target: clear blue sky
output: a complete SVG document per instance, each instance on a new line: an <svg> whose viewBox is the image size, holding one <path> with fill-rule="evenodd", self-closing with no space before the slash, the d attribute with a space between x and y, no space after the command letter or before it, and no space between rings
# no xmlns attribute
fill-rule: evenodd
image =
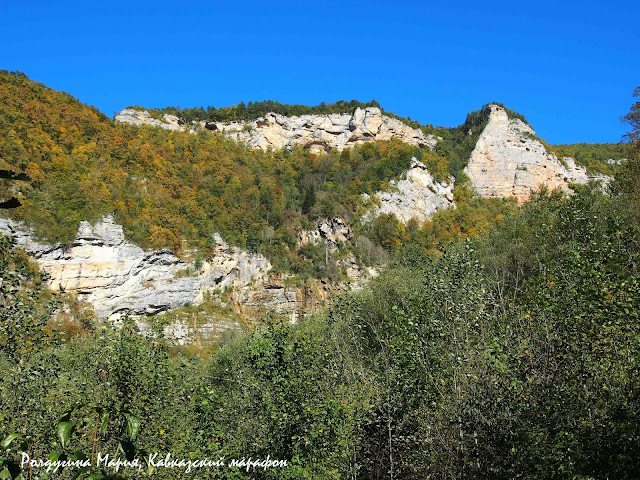
<svg viewBox="0 0 640 480"><path fill-rule="evenodd" d="M494 100L525 115L539 135L551 143L617 142L626 129L618 120L632 105L631 91L640 83L640 1L471 2L443 0L435 2L377 1L350 2L204 1L5 1L0 1L0 69L23 71L31 78L68 93L110 115L131 104L158 107L170 105L191 106L226 106L243 101L271 99L286 103L314 104L342 99L378 100L386 110L434 125L454 126L464 122L466 113Z"/></svg>

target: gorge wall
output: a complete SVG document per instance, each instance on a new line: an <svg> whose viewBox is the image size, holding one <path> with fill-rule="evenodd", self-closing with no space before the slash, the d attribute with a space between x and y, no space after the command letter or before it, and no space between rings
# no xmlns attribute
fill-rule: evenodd
<svg viewBox="0 0 640 480"><path fill-rule="evenodd" d="M70 245L44 245L34 240L28 230L10 220L0 218L0 233L13 235L19 247L31 255L49 276L49 288L56 290L60 288L74 292L81 298L93 304L98 318L108 318L125 311L137 315L148 315L200 301L204 293L216 289L233 288L237 290L246 289L253 281L265 278L272 265L265 257L228 246L220 241L213 257L203 262L201 267L196 271L193 265L177 257L169 250L146 251L124 239L123 227L115 223L110 216L92 225L81 221L75 241Z"/></svg>

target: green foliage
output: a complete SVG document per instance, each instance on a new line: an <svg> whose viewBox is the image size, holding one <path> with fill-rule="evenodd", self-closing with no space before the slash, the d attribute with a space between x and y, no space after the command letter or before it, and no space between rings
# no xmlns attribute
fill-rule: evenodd
<svg viewBox="0 0 640 480"><path fill-rule="evenodd" d="M640 141L640 100L638 100L630 107L630 112L623 116L622 119L623 123L629 125L630 129L625 136L626 140L635 148L637 148ZM633 97L640 98L640 86L637 86L634 90Z"/></svg>
<svg viewBox="0 0 640 480"><path fill-rule="evenodd" d="M372 239L388 250L394 250L402 246L405 240L405 226L398 220L394 214L388 214L382 213L373 220L371 229Z"/></svg>
<svg viewBox="0 0 640 480"><path fill-rule="evenodd" d="M443 181L450 184L449 160L433 151L424 149L420 152L422 155L420 159L427 167L427 168L436 181Z"/></svg>
<svg viewBox="0 0 640 480"><path fill-rule="evenodd" d="M627 211L629 220L640 225L640 112L640 101L636 101L632 106L629 113L622 117L622 121L630 126L630 131L625 135L625 139L630 143L626 144L629 154L628 161L623 164L617 171L611 189L613 193L621 196L629 207ZM640 98L640 87L636 87L633 94L634 97Z"/></svg>
<svg viewBox="0 0 640 480"><path fill-rule="evenodd" d="M463 178L463 170L467 165L472 152L482 131L487 124L490 112L489 103L478 111L473 111L467 115L465 122L460 126L452 128L438 127L432 133L442 138L438 143L436 147L436 153L442 157L445 157L449 163L448 169L450 174L458 180Z"/></svg>
<svg viewBox="0 0 640 480"><path fill-rule="evenodd" d="M95 468L97 452L130 459L135 455L144 455L147 448L167 449L165 432L177 431L175 441L190 439L181 435L181 412L186 408L182 397L176 398L168 394L184 384L183 376L192 368L178 360L170 363L167 349L138 335L126 319L124 328L119 332L102 328L93 335L77 338L59 347L45 348L30 357L22 356L19 362L5 360L3 364L3 380L0 386L0 400L3 406L1 416L0 438L15 431L28 441L28 447L20 450L28 452L32 458L55 458L61 460L82 454L91 459ZM167 472L159 474L156 478L166 478Z"/></svg>
<svg viewBox="0 0 640 480"><path fill-rule="evenodd" d="M43 276L29 260L28 256L23 252L14 250L13 238L0 235L0 318L0 351L11 358L31 354L48 341L57 342L56 338L51 339L45 328L52 314L60 304L60 300L54 297L46 287Z"/></svg>
<svg viewBox="0 0 640 480"><path fill-rule="evenodd" d="M487 234L447 244L435 256L408 239L389 268L363 290L345 295L326 313L293 325L266 320L267 326L235 338L208 358L172 356L161 341L140 337L128 319L120 331L102 328L58 346L48 345L30 355L0 355L4 378L0 385L0 438L17 433L37 447L34 453L43 457L52 447L63 453L73 450L120 450L120 441L135 440L135 452L171 451L175 456L267 457L286 459L291 467L257 473L256 478L636 478L640 462L638 455L640 404L635 392L640 384L637 361L640 356L640 281L637 270L640 259L639 227L626 221L626 204L621 197L607 197L588 185L569 198L541 193L523 208L508 214ZM232 478L238 471L211 469L210 478ZM158 470L151 473L157 479L175 475L174 471ZM125 476L140 479L143 473L127 470ZM405 238L421 230L408 224ZM489 203L482 208L501 210L505 205Z"/></svg>
<svg viewBox="0 0 640 480"><path fill-rule="evenodd" d="M417 250L424 253L433 253L438 252L452 240L466 238L484 234L492 227L501 226L506 215L515 211L517 207L515 201L504 199L488 199L473 196L473 191L462 182L454 190L455 208L436 211L429 220L420 225L414 222L410 222L396 234L396 245L402 244L407 248L396 251L396 256L406 256ZM372 236L381 244L380 239L376 238L374 229Z"/></svg>
<svg viewBox="0 0 640 480"><path fill-rule="evenodd" d="M635 478L640 460L633 445L639 438L637 416L640 406L633 392L639 383L636 366L640 333L637 263L640 255L637 227L628 225L621 213L625 206L587 187L570 199L542 196L515 215L511 215L486 238L449 245L438 258L415 251L398 259L403 264L386 272L368 290L335 308L330 317L346 324L351 362L364 361L361 382L376 382L379 394L367 415L369 432L358 442L365 458L376 459L363 466L363 478L390 478L392 470L401 478Z"/></svg>
<svg viewBox="0 0 640 480"><path fill-rule="evenodd" d="M629 147L623 143L618 143L602 144L598 143L592 144L578 143L580 144L562 145L554 145L549 147L559 158L564 157L571 157L575 159L577 164L586 167L589 174L601 174L612 175L616 172L617 166L615 162L622 159L628 159L631 154ZM613 160L613 163L608 163L609 160Z"/></svg>
<svg viewBox="0 0 640 480"><path fill-rule="evenodd" d="M242 102L230 107L216 108L212 106L187 108L173 107L168 107L161 109L150 109L150 113L163 114L170 114L178 116L190 123L192 121L223 122L253 120L269 113L274 113L286 116L295 116L317 114L332 114L347 113L352 114L357 108L380 107L379 103L374 100L364 103L353 100L349 102L341 100L334 103L322 103L315 106L282 104L276 101L266 100L246 103Z"/></svg>

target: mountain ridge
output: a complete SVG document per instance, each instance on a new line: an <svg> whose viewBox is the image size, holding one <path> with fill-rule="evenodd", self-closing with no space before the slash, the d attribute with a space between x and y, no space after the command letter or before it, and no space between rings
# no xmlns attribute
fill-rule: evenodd
<svg viewBox="0 0 640 480"><path fill-rule="evenodd" d="M255 126L239 132L254 135L258 129L280 128L293 123L309 136L291 134L280 148L251 148L225 136L223 128L210 132L206 123L196 128L174 115L166 123L139 109L133 125L111 120L67 95L31 81L25 76L0 72L0 130L7 133L0 142L1 168L25 173L31 181L2 181L3 194L21 198L23 206L8 213L12 221L31 228L31 237L43 239L53 252L67 244L73 253L68 259L63 252L46 262L56 284L81 293L94 288L92 281L120 285L136 282L135 288L123 289L112 303L132 304L131 312L151 314L201 300L200 285L209 285L200 268L223 260L219 248L221 239L238 250L236 256L259 254L265 273L280 275L279 280L269 280L266 275L251 276L257 287L243 297L237 287L236 312L249 309L262 316L261 304L285 308L291 318L302 311L296 292L281 284L284 278L303 284L314 279L341 287L367 277L369 268L384 263L393 252L415 243L423 251L437 251L441 242L453 237L472 235L496 223L513 205L507 197L515 196L521 202L543 184L527 174L513 191L512 179L524 177L520 163L505 158L527 149L533 150L527 165L553 164L555 185L568 192L571 178L561 159L553 156L521 115L494 104L470 113L462 126L436 130L429 136L385 115L377 106L356 107L351 114L332 113L288 118L267 114L274 122L255 120ZM85 229L105 224L117 226L133 255L100 252L77 236ZM162 258L176 267L155 279L127 278L111 265L111 257L128 260ZM325 142L318 151L296 147L296 142L315 137L318 146L326 133L344 139L343 148ZM349 241L336 244L320 233L328 224L347 229ZM150 301L166 289L174 289L189 284L176 295L176 301ZM483 193L483 182L499 189L498 195ZM489 162L470 171L479 154ZM105 305L95 310L107 318L113 311ZM189 267L196 275L186 279L181 272ZM401 141L404 133L417 140L413 144ZM489 166L493 169L485 180L478 179ZM495 148L478 153L481 143ZM144 289L146 303L135 300ZM499 133L516 127L511 137ZM324 299L323 287L313 289ZM493 118L499 109L502 124ZM281 291L275 303L268 298ZM580 170L582 184L589 178ZM275 286L261 291L262 284Z"/></svg>

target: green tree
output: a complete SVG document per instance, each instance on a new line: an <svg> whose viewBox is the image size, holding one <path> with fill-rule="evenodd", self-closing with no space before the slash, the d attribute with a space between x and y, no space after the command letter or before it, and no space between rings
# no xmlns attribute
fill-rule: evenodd
<svg viewBox="0 0 640 480"><path fill-rule="evenodd" d="M316 202L315 186L312 184L306 188L302 205L302 213L306 215L310 213L312 209Z"/></svg>
<svg viewBox="0 0 640 480"><path fill-rule="evenodd" d="M631 216L633 221L640 225L640 100L638 100L630 107L630 112L623 116L621 120L631 128L624 137L630 143L631 151L630 158L623 164L615 178L612 187L613 192L621 194L630 205L629 211L636 214ZM633 91L633 96L640 99L640 86Z"/></svg>
<svg viewBox="0 0 640 480"><path fill-rule="evenodd" d="M393 213L389 214L384 213L377 216L374 220L371 227L371 236L378 244L389 250L393 250L402 246L405 240L405 227L403 223L399 221Z"/></svg>

